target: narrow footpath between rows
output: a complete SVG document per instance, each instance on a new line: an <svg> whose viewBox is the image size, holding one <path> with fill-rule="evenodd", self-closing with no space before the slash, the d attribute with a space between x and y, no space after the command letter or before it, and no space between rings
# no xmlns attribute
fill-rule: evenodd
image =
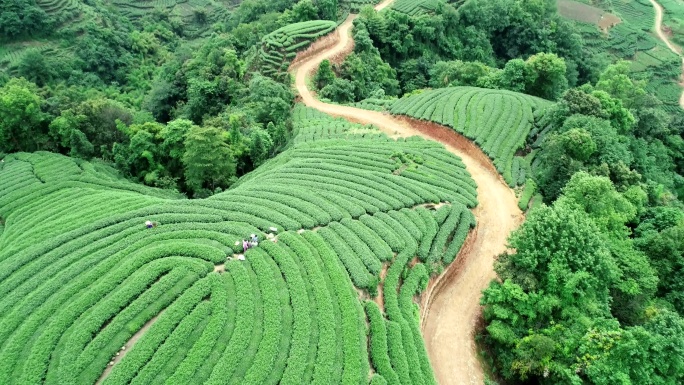
<svg viewBox="0 0 684 385"><path fill-rule="evenodd" d="M519 225L523 218L513 193L503 181L485 154L470 142L450 129L402 118L395 118L386 114L349 107L327 104L317 100L307 86L307 78L323 59L339 60L352 50L353 42L350 33L355 15L351 15L335 32L340 35L337 43L314 56L303 60L291 70L295 75L297 91L306 105L334 116L342 117L354 122L374 125L394 138L418 135L444 144L448 150L461 158L477 184L479 206L474 211L479 223L467 241L456 262L436 281L432 282L423 300L422 330L431 362L440 385L483 384L483 374L474 342L474 334L481 309L479 302L481 292L495 276L493 269L494 257L506 250L506 240L509 233ZM393 0L385 0L375 9L382 9L391 4Z"/></svg>
<svg viewBox="0 0 684 385"><path fill-rule="evenodd" d="M663 33L662 29L663 11L663 7L658 3L654 0L649 0L652 4L655 10L655 31L658 36L666 45L671 51L678 55L681 55L681 51L670 42L668 37ZM680 96L679 103L680 107L684 109L684 90ZM684 81L684 58L682 58L682 68L683 72L682 77L682 81Z"/></svg>

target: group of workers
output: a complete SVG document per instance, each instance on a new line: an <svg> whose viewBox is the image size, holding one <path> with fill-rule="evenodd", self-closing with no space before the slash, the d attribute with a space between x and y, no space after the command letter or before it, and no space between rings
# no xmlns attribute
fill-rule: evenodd
<svg viewBox="0 0 684 385"><path fill-rule="evenodd" d="M259 237L255 234L251 234L249 239L243 239L242 241L243 253L236 256L237 259L242 261L246 259L245 258L244 253L249 249L258 246L259 242ZM277 244L278 240L274 234L277 232L277 228L273 227L268 228L271 232L267 234L266 238L271 241ZM237 241L235 245L239 245L239 241ZM228 257L229 260L233 258Z"/></svg>
<svg viewBox="0 0 684 385"><path fill-rule="evenodd" d="M244 253L250 248L258 246L259 242L258 236L255 234L251 234L249 240L245 239L242 240L243 253ZM277 233L277 228L273 227L268 228L271 232L267 234L267 239L275 243L278 241L276 237L273 233ZM158 226L157 222L147 220L145 223L145 227L149 230ZM238 260L245 260L244 254L240 254L237 257ZM239 241L235 243L239 246ZM229 256L228 259L232 259Z"/></svg>
<svg viewBox="0 0 684 385"><path fill-rule="evenodd" d="M246 252L249 248L258 246L258 238L255 234L251 234L250 239L249 241L248 241L244 239L242 241L243 248L243 252Z"/></svg>

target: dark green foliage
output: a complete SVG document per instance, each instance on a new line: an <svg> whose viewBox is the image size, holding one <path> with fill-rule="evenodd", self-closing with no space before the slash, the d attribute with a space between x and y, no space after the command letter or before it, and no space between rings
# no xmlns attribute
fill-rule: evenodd
<svg viewBox="0 0 684 385"><path fill-rule="evenodd" d="M11 39L26 35L41 35L51 33L49 29L55 21L52 17L48 15L36 4L35 0L4 0L0 5L0 40Z"/></svg>
<svg viewBox="0 0 684 385"><path fill-rule="evenodd" d="M550 98L558 98L568 83L573 86L593 72L590 61L583 56L582 43L571 24L555 13L555 1L533 3L510 0L488 1L469 1L456 10L452 5L434 1L416 1L396 2L392 9L400 12L384 12L378 15L363 11L357 27L360 31L367 30L370 41L378 50L382 59L398 71L397 77L404 92L409 92L427 85L477 85L469 78L488 67L502 66L512 59L525 60L540 53L555 54L560 60L532 59L531 64L541 76L526 82L522 80L530 75L520 71L519 61L512 61L497 78L496 87L519 91L525 90L521 84L529 83L528 92L534 95ZM457 73L445 83L447 73L453 71L438 62L462 62L464 68L455 70L470 72L464 77ZM362 35L357 37L357 44L361 47L368 45ZM564 65L554 65L554 60Z"/></svg>
<svg viewBox="0 0 684 385"><path fill-rule="evenodd" d="M314 83L316 87L320 90L325 87L333 83L335 79L335 75L333 71L329 60L325 58L319 65L318 71L314 77Z"/></svg>
<svg viewBox="0 0 684 385"><path fill-rule="evenodd" d="M337 21L338 17L338 0L316 0L316 4L319 10L319 18L327 20Z"/></svg>
<svg viewBox="0 0 684 385"><path fill-rule="evenodd" d="M548 378L558 383L564 376L565 369L574 364L576 351L587 328L586 323L593 318L608 318L608 288L617 277L617 269L609 252L602 244L594 224L584 215L562 206L558 205L553 207L543 207L533 210L522 227L511 235L510 245L516 249L516 253L500 255L496 268L502 282L493 281L482 297L487 323L488 340L494 348L499 365L505 377L525 379L531 376ZM553 341L561 337L564 342L562 351Z"/></svg>
<svg viewBox="0 0 684 385"><path fill-rule="evenodd" d="M219 188L229 187L231 178L235 173L235 166L234 159L229 146L223 140L221 131L215 128L203 128L195 127L190 129L184 143L186 151L182 159L185 169L184 173L187 185L199 195L203 194L202 190L207 189L211 192Z"/></svg>
<svg viewBox="0 0 684 385"><path fill-rule="evenodd" d="M345 79L335 78L332 82L324 87L320 91L320 96L327 99L331 100L335 102L342 103L351 102L355 100L354 89L353 83Z"/></svg>
<svg viewBox="0 0 684 385"><path fill-rule="evenodd" d="M47 139L45 123L46 117L41 110L43 100L37 92L35 85L22 78L12 79L0 89L0 152L33 151L44 149Z"/></svg>
<svg viewBox="0 0 684 385"><path fill-rule="evenodd" d="M102 28L93 22L87 23L83 28L83 37L77 40L75 45L76 56L80 59L82 70L96 75L106 82L125 82L127 68L133 60L131 51L130 26L122 20L113 17L108 20L112 24L110 28Z"/></svg>

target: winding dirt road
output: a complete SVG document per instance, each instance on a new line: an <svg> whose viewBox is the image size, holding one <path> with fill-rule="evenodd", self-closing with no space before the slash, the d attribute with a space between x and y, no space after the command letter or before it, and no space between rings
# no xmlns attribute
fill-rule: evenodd
<svg viewBox="0 0 684 385"><path fill-rule="evenodd" d="M363 124L373 124L392 137L420 136L443 143L448 150L461 158L478 186L478 206L474 212L479 223L455 263L442 276L441 280L432 284L423 301L426 305L423 310L422 329L429 356L440 385L482 384L484 376L479 362L474 340L476 324L481 312L479 301L481 292L495 276L493 269L494 257L506 250L506 240L509 233L519 225L523 218L513 193L502 180L485 154L474 145L450 129L442 127L434 127L407 119L398 119L383 113L324 103L316 99L307 86L307 78L318 66L322 60L334 58L349 52L353 44L350 33L355 15L351 15L336 31L340 36L337 44L306 60L291 70L295 73L296 87L304 103L323 112ZM375 9L382 9L391 4L393 0L386 0Z"/></svg>
<svg viewBox="0 0 684 385"><path fill-rule="evenodd" d="M672 44L669 39L662 30L663 12L663 7L658 3L654 0L649 0L653 6L655 10L655 31L658 36L666 45L671 51L678 55L681 55L681 50ZM684 109L684 90L680 96L679 103L680 107ZM684 58L682 58L683 75L682 76L684 81Z"/></svg>

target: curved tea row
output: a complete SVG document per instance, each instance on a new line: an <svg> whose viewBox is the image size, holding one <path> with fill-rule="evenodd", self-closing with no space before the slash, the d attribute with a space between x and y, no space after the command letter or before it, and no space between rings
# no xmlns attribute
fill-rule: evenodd
<svg viewBox="0 0 684 385"><path fill-rule="evenodd" d="M461 161L436 143L418 139L392 141L373 128L346 123L299 105L295 112L296 137L291 147L225 192L203 200L185 200L177 195L126 182L105 166L47 153L9 155L0 164L0 221L5 226L0 235L0 379L6 384L150 384L154 383L261 384L367 384L370 378L392 384L435 384L419 329L414 298L425 288L429 275L453 261L475 219L468 208L477 205L475 185ZM272 226L278 229L277 243L265 241L245 253L246 261L226 258L242 251L240 241L253 233L264 239ZM148 219L159 224L150 230L143 225ZM434 203L446 203L437 210Z"/></svg>

